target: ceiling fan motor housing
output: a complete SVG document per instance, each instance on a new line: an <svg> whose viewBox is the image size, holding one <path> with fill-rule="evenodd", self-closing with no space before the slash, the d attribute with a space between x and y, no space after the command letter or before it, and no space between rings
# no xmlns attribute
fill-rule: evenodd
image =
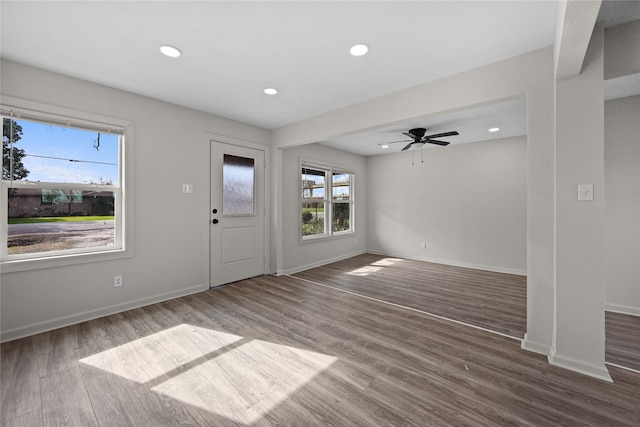
<svg viewBox="0 0 640 427"><path fill-rule="evenodd" d="M416 140L417 141L421 140L424 136L426 132L426 129L424 128L416 128L409 130L409 132L408 133L412 135Z"/></svg>

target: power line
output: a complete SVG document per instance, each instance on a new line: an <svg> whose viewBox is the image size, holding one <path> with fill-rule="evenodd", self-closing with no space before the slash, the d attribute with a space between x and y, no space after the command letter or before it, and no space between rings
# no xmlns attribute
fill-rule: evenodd
<svg viewBox="0 0 640 427"><path fill-rule="evenodd" d="M73 162L78 163L89 163L96 164L111 165L116 166L119 164L115 163L101 162L93 161L81 160L64 158L48 156L29 154L25 154L24 157L32 157L43 158Z"/></svg>

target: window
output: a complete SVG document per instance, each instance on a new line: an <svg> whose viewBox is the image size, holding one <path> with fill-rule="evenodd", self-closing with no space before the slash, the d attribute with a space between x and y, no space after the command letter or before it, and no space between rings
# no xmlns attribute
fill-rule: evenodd
<svg viewBox="0 0 640 427"><path fill-rule="evenodd" d="M223 164L223 215L255 215L254 199L255 191L255 159L225 154L224 153Z"/></svg>
<svg viewBox="0 0 640 427"><path fill-rule="evenodd" d="M353 218L353 185L354 173L331 167L302 162L301 169L300 192L301 196L301 239L306 240L324 237L338 236L342 234L352 233L354 229Z"/></svg>
<svg viewBox="0 0 640 427"><path fill-rule="evenodd" d="M4 230L0 247L3 266L16 262L34 261L81 255L121 252L125 250L124 191L124 161L125 127L121 124L108 125L91 120L77 119L2 106L3 136L3 164L1 190L1 211L0 224Z"/></svg>

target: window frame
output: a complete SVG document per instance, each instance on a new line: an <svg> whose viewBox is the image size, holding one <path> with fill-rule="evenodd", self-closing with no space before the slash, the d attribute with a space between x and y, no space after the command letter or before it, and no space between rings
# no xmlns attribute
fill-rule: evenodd
<svg viewBox="0 0 640 427"><path fill-rule="evenodd" d="M355 185L355 172L347 168L336 166L332 166L308 160L300 159L298 170L298 206L297 210L298 222L298 234L300 243L307 243L323 241L351 236L355 235L355 193L354 189ZM302 235L302 207L303 203L308 203L308 199L303 198L302 172L304 168L324 172L325 176L324 198L317 201L324 203L325 218L324 222L325 230L324 234L306 235ZM337 231L333 230L333 219L334 205L337 203L349 204L349 230ZM349 200L334 201L333 191L334 187L333 182L333 178L334 174L347 174L350 176L349 183Z"/></svg>
<svg viewBox="0 0 640 427"><path fill-rule="evenodd" d="M0 112L3 118L12 116L16 121L21 119L65 127L71 127L91 131L95 130L120 135L118 157L119 168L118 185L111 185L0 180L0 229L5 230L0 239L0 264L3 272L15 272L127 258L133 257L134 250L133 239L133 147L134 125L131 121L34 102L11 97L3 96L0 105ZM8 207L8 188L20 188L62 190L97 190L113 192L115 208L115 240L113 248L107 246L25 254L8 255L7 245Z"/></svg>

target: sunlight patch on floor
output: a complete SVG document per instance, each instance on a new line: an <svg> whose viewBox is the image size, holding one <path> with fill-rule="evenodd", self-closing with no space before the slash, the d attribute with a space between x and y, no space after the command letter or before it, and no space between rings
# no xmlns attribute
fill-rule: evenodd
<svg viewBox="0 0 640 427"><path fill-rule="evenodd" d="M336 357L261 340L248 338L186 324L172 328L122 345L80 360L84 364L142 384L152 391L240 423L254 423L335 362Z"/></svg>
<svg viewBox="0 0 640 427"><path fill-rule="evenodd" d="M105 370L111 373L139 383L147 383L160 380L178 366L187 364L241 340L243 337L189 325L182 324L172 328L141 338L80 360L84 364Z"/></svg>
<svg viewBox="0 0 640 427"><path fill-rule="evenodd" d="M346 274L358 276L366 276L370 274L374 273L380 270L384 267L390 266L398 262L402 261L401 259L391 258L385 258L372 263L370 265L359 268L346 273Z"/></svg>

